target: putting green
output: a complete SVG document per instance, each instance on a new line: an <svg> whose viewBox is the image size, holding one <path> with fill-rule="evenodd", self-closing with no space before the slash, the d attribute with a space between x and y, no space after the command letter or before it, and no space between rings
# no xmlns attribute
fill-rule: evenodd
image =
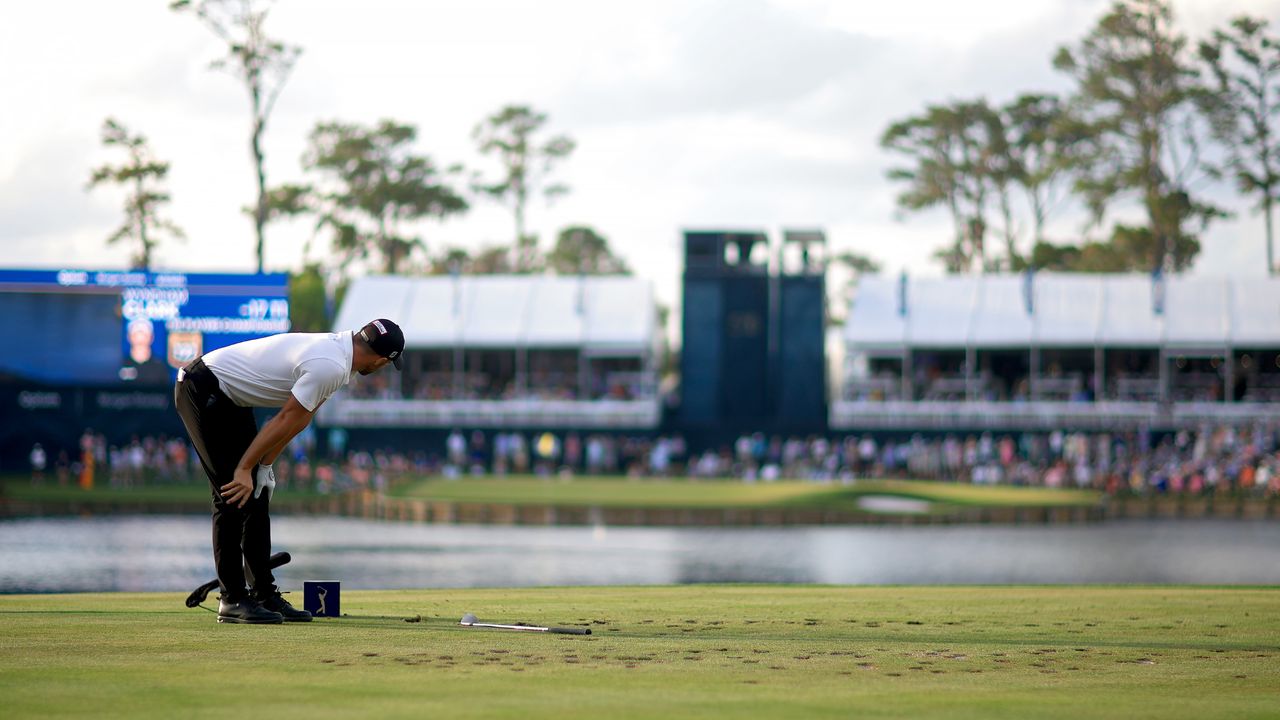
<svg viewBox="0 0 1280 720"><path fill-rule="evenodd" d="M561 588L347 592L343 610L357 617L286 626L218 626L210 613L182 608L182 593L0 596L0 691L7 717L62 716L327 718L332 717L839 717L1060 718L1276 717L1280 690L1280 588L950 587L683 586L632 588ZM485 621L591 626L590 637L458 628L456 622L469 610Z"/></svg>
<svg viewBox="0 0 1280 720"><path fill-rule="evenodd" d="M556 505L596 505L613 507L748 508L796 508L857 509L857 499L870 495L884 495L924 500L939 506L1036 507L1092 506L1102 499L1095 491L1001 486L980 486L930 481L865 480L849 485L792 481L746 483L734 480L629 479L612 477L545 478L518 476L503 478L465 478L457 480L429 477L401 483L391 492L392 496L457 502ZM15 500L43 502L78 502L104 505L145 503L158 504L208 501L209 489L203 482L122 489L101 486L90 491L48 484L33 486L26 480L9 477L3 484L3 495ZM333 497L287 487L277 492L272 503L277 506L308 502Z"/></svg>
<svg viewBox="0 0 1280 720"><path fill-rule="evenodd" d="M849 485L792 481L746 483L730 480L701 481L610 478L586 478L572 479L518 477L505 479L465 478L457 480L427 479L402 485L392 494L399 496L443 501L524 505L594 505L614 507L691 508L807 508L858 511L857 499L869 495L902 497L924 500L940 507L1045 507L1090 506L1100 502L1100 494L1090 491L999 486L995 487L924 481L865 480Z"/></svg>

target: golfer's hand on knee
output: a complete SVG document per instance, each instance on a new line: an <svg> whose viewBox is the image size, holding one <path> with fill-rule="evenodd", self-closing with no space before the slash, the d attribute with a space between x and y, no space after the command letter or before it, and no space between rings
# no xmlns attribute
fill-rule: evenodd
<svg viewBox="0 0 1280 720"><path fill-rule="evenodd" d="M253 481L251 471L237 467L233 476L233 480L220 488L222 497L229 502L234 504L238 507L243 507L252 494L253 490Z"/></svg>

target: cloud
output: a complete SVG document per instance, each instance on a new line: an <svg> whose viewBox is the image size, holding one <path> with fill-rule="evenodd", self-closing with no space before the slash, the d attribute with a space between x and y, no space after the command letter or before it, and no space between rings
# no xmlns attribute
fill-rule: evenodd
<svg viewBox="0 0 1280 720"><path fill-rule="evenodd" d="M754 113L784 112L788 106L872 61L878 42L814 24L759 0L690 4L688 8L657 19L653 25L629 37L615 35L589 52L600 59L573 83L562 86L556 103L573 122L584 125L665 121L691 116L728 114L747 111Z"/></svg>
<svg viewBox="0 0 1280 720"><path fill-rule="evenodd" d="M13 170L0 180L0 242L7 244L32 239L51 239L86 228L105 227L115 220L116 213L110 209L110 189L92 198L84 189L91 171L86 159L93 151L81 138L62 136L47 137L39 145L23 147ZM109 226L103 236L110 233Z"/></svg>
<svg viewBox="0 0 1280 720"><path fill-rule="evenodd" d="M578 0L453 2L448 0L350 2L315 0L276 5L267 26L274 35L303 46L304 53L282 96L265 138L270 182L297 180L307 134L318 119L372 122L385 116L420 126L420 149L440 162L484 166L469 137L472 125L505 103L524 102L551 113L550 131L573 135L580 147L558 174L574 192L555 206L533 203L529 220L547 243L567 223L588 223L602 231L670 302L679 286L681 229L690 226L824 226L834 247L869 252L893 271L937 272L928 255L952 233L945 213L923 213L899 223L894 216L895 187L883 177L895 160L878 147L879 135L891 121L921 111L928 103L983 96L1000 103L1025 90L1068 90L1069 80L1049 67L1056 46L1078 42L1106 11L1108 0L859 3L836 0L662 0L624 5ZM240 208L254 199L248 144L248 103L237 80L206 68L223 48L194 18L177 16L160 4L82 2L68 18L65 4L25 3L15 22L0 26L0 80L17 111L0 115L0 130L12 150L0 155L0 233L17 264L56 264L69 256L106 265L124 262L124 250L103 248L101 240L118 222L117 202L106 193L85 194L81 188L89 168L102 154L95 135L103 118L113 114L151 139L158 155L171 162L172 215L192 236L188 244L161 249L165 260L182 269L251 269L253 233ZM421 226L429 246L492 244L511 236L511 216L494 204L477 198L466 218ZM1211 228L1197 272L1256 269L1257 222L1243 217ZM1280 0L1175 0L1179 23L1195 37L1241 11L1276 18ZM269 230L268 266L296 267L309 230L283 224ZM1065 217L1059 237L1074 234L1076 219Z"/></svg>

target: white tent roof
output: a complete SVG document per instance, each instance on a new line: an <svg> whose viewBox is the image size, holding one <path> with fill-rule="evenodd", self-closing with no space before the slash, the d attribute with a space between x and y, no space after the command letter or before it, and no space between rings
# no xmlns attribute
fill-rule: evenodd
<svg viewBox="0 0 1280 720"><path fill-rule="evenodd" d="M909 344L913 346L964 346L971 334L971 326L978 297L978 282L976 278L955 278L955 283L942 283L925 280L909 283L906 293L907 310L906 335ZM928 308L928 312L918 312L917 308Z"/></svg>
<svg viewBox="0 0 1280 720"><path fill-rule="evenodd" d="M1106 346L1158 347L1162 342L1169 319L1167 304L1163 313L1156 313L1156 288L1150 276L1140 275L1120 275L1112 277L1096 275L1102 282L1103 294L1097 334L1099 344ZM1064 301L1069 303L1073 300L1068 294ZM1168 286L1174 280L1166 280L1166 295Z"/></svg>
<svg viewBox="0 0 1280 720"><path fill-rule="evenodd" d="M498 346L513 347L522 344L527 334L527 323L530 317L539 315L531 312L536 296L533 278L500 276L483 278L486 282L476 286L471 278L458 278L462 282L459 342L466 347ZM455 312L449 304L436 310L440 312ZM454 280L442 277L441 282L448 283ZM571 344L575 338L566 338L566 344ZM413 324L417 319L411 317L406 320ZM566 329L566 335L572 335L572 329ZM565 318L566 324L573 322L570 318ZM419 282L432 282L428 279Z"/></svg>
<svg viewBox="0 0 1280 720"><path fill-rule="evenodd" d="M1041 345L1069 345L1087 337L1090 346L1103 330L1100 326L1106 286L1101 277L1093 275L1059 275L1046 273L1033 278L1034 340Z"/></svg>
<svg viewBox="0 0 1280 720"><path fill-rule="evenodd" d="M1221 278L1198 278L1183 278L1177 282L1169 283L1165 295L1165 341L1167 345L1184 346L1206 345L1220 348L1228 342L1231 320L1229 316L1228 293L1229 280Z"/></svg>
<svg viewBox="0 0 1280 720"><path fill-rule="evenodd" d="M1280 331L1280 284L1271 278L1251 277L1234 280L1229 286L1229 305L1231 312L1231 342L1233 346L1246 349L1274 345L1276 336Z"/></svg>
<svg viewBox="0 0 1280 720"><path fill-rule="evenodd" d="M618 276L588 277L569 276L495 275L455 277L443 276L422 277L370 276L353 280L334 324L336 329L356 329L375 317L388 317L401 324L409 348L450 347L573 347L601 351L642 351L653 346L657 329L652 286L644 279Z"/></svg>
<svg viewBox="0 0 1280 720"><path fill-rule="evenodd" d="M970 342L975 338L982 338L984 346L993 347L1025 346L1028 340L1034 334L1033 317L1026 312L1026 298L1027 286L1024 276L988 277L977 284L977 298L971 323Z"/></svg>
<svg viewBox="0 0 1280 720"><path fill-rule="evenodd" d="M1262 278L1167 277L1162 290L1150 276L1139 274L1065 274L1042 272L1031 277L1031 307L1027 302L1026 275L999 275L908 279L904 293L900 278L879 276L862 278L844 331L846 343L857 348L889 350L907 347L985 347L1072 346L1221 348L1228 345L1243 348L1280 347L1280 279Z"/></svg>
<svg viewBox="0 0 1280 720"><path fill-rule="evenodd" d="M656 309L651 284L628 277L599 277L590 279L586 287L585 306L590 309L583 317L583 332L588 341L588 345L594 348L629 347L641 341L651 347L657 331L656 322Z"/></svg>
<svg viewBox="0 0 1280 720"><path fill-rule="evenodd" d="M862 346L871 346L899 348L905 344L907 323L906 318L901 314L898 294L901 288L899 280L885 276L868 276L860 280L845 328L847 338L851 329L856 325L858 342Z"/></svg>

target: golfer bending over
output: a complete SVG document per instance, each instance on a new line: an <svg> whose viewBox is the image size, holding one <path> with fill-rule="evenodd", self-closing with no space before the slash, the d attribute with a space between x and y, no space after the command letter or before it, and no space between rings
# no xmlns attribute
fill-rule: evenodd
<svg viewBox="0 0 1280 720"><path fill-rule="evenodd" d="M283 334L248 341L211 351L179 371L174 402L213 488L213 551L221 593L217 622L246 623L310 622L311 614L294 608L281 596L269 566L271 551L269 504L274 483L273 463L292 438L307 426L321 403L349 382L353 371L368 376L390 363L401 368L404 340L402 330L390 320L378 319L356 332ZM282 408L259 431L253 413L253 407Z"/></svg>

